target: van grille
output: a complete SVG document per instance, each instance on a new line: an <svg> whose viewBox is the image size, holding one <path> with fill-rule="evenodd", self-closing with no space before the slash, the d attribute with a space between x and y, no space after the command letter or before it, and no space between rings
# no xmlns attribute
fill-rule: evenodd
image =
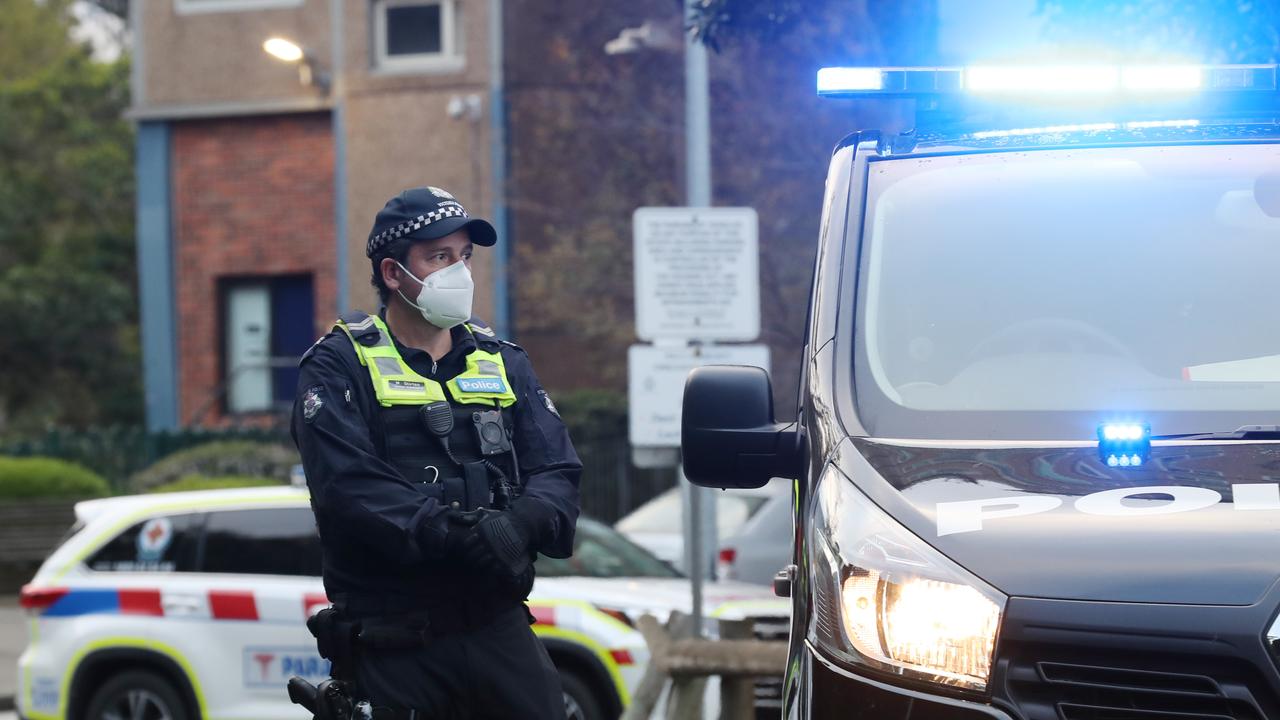
<svg viewBox="0 0 1280 720"><path fill-rule="evenodd" d="M1243 677L1221 662L1202 668L1203 672L1176 672L1118 667L1110 657L1108 664L1086 664L1044 661L1021 664L1015 661L1008 666L1006 682L1012 697L1028 720L1151 720L1155 718L1174 720L1262 720L1266 717ZM1159 663L1145 659L1140 667L1159 667Z"/></svg>

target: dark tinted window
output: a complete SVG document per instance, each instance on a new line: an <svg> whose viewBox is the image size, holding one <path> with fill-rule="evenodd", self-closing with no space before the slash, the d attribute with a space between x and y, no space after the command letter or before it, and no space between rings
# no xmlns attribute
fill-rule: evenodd
<svg viewBox="0 0 1280 720"><path fill-rule="evenodd" d="M145 572L191 572L196 570L199 533L204 514L188 514L154 518L135 524L117 536L89 558L87 563L94 571Z"/></svg>
<svg viewBox="0 0 1280 720"><path fill-rule="evenodd" d="M213 573L261 574L315 576L321 575L321 550L313 516L308 507L226 511L211 513L206 525L202 571Z"/></svg>
<svg viewBox="0 0 1280 720"><path fill-rule="evenodd" d="M438 53L442 52L441 33L441 6L436 4L426 4L390 7L386 8L386 47L388 56L416 54Z"/></svg>

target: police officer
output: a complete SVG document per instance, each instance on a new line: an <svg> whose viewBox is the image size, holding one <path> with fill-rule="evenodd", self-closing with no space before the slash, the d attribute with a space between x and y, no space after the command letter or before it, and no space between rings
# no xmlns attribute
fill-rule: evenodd
<svg viewBox="0 0 1280 720"><path fill-rule="evenodd" d="M470 316L473 290L470 266L473 246L494 246L497 234L489 222L471 217L447 191L425 186L397 194L376 216L366 248L383 307L379 315L347 314L303 357L291 429L301 454L323 548L323 580L333 607L317 634L321 650L373 706L376 717L415 720L442 718L563 718L564 705L556 669L528 625L533 621L524 603L531 588L535 553L564 558L572 552L581 465L552 401L540 386L525 352Z"/></svg>

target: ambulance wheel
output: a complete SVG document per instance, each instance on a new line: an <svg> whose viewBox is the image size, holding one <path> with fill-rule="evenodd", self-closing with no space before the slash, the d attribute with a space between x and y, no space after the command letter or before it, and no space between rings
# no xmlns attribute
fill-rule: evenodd
<svg viewBox="0 0 1280 720"><path fill-rule="evenodd" d="M567 720L604 720L604 715L599 702L588 684L575 674L562 671L560 677L565 706Z"/></svg>
<svg viewBox="0 0 1280 720"><path fill-rule="evenodd" d="M94 693L88 703L85 720L188 720L188 716L178 693L171 684L156 674L141 670L129 670L109 677Z"/></svg>

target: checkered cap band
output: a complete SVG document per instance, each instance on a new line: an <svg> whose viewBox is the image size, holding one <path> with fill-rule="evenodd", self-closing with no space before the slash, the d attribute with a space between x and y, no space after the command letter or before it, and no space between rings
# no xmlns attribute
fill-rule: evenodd
<svg viewBox="0 0 1280 720"><path fill-rule="evenodd" d="M369 239L366 251L367 256L372 258L387 245L439 220L451 217L457 217L468 218L469 216L460 204L454 203L405 221L384 231Z"/></svg>

